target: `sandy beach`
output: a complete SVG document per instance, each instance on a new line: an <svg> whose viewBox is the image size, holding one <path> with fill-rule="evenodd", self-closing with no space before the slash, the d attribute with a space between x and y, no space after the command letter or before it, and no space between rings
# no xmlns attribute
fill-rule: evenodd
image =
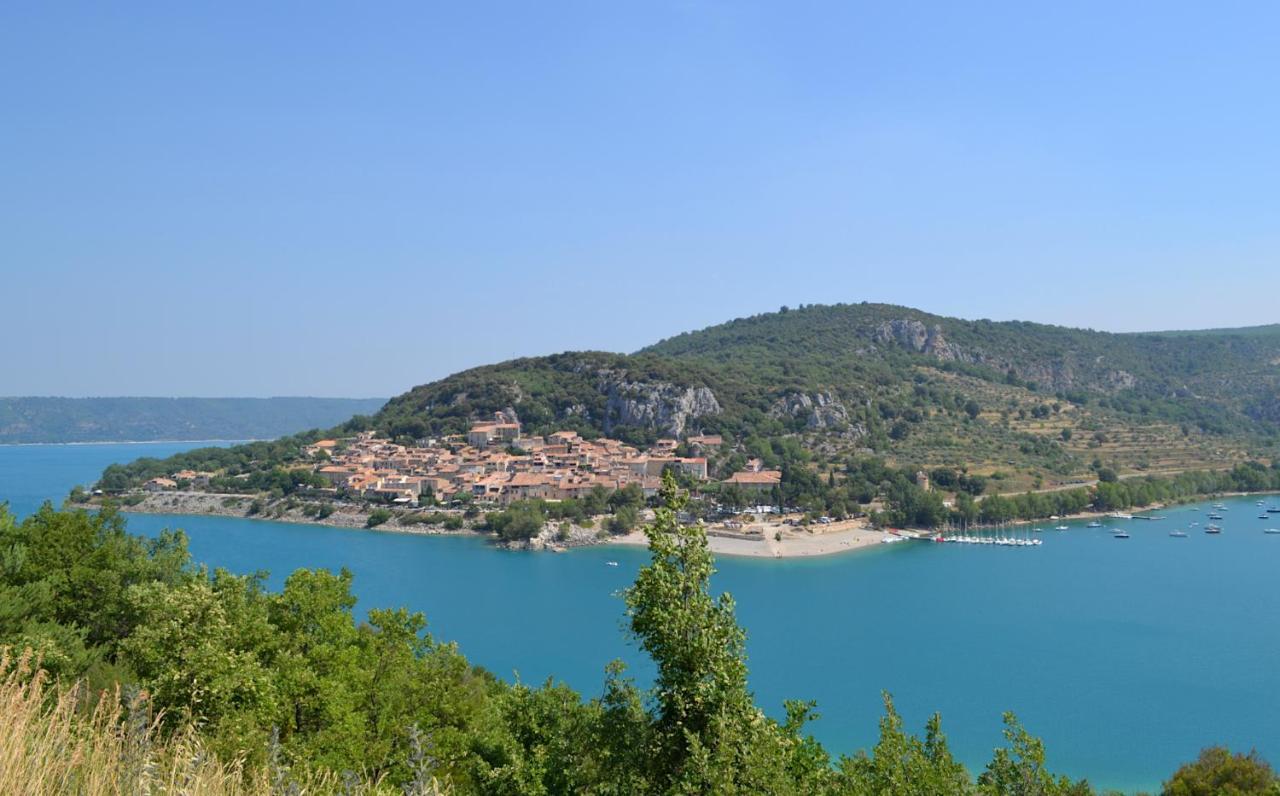
<svg viewBox="0 0 1280 796"><path fill-rule="evenodd" d="M873 529L855 521L833 523L813 532L797 529L790 526L767 526L767 532L756 534L730 534L713 527L708 529L709 548L718 555L773 558L810 557L843 553L875 546L892 536L888 532ZM640 530L629 534L611 538L605 543L638 546L648 546L647 536Z"/></svg>

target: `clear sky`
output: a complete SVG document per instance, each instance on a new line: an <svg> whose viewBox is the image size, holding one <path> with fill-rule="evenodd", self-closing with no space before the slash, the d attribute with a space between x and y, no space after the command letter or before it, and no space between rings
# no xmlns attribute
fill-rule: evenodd
<svg viewBox="0 0 1280 796"><path fill-rule="evenodd" d="M1280 5L1269 3L584 2L574 3L3 3L0 25L0 395L389 395L471 365L568 349L632 350L671 334L787 305L882 300L961 317L1017 318L1118 331L1256 324L1280 321Z"/></svg>

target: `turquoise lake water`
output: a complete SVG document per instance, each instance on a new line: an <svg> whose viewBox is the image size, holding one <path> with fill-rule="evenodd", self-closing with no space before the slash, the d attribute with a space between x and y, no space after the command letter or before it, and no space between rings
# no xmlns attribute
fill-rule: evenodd
<svg viewBox="0 0 1280 796"><path fill-rule="evenodd" d="M1254 498L1230 499L1222 536L1203 535L1206 506L1165 509L1163 522L1109 520L1101 530L1074 521L1067 532L1046 531L1039 549L907 543L819 559L776 561L722 557L715 585L734 594L749 640L751 680L759 704L777 714L786 698L817 699L822 718L810 728L834 752L852 752L876 740L881 690L890 690L912 729L919 730L930 711L939 710L954 750L972 769L980 769L1000 740L1000 715L1011 709L1047 744L1050 767L1105 787L1157 789L1160 780L1211 742L1258 751L1280 763L1280 535L1263 535L1265 527L1280 527L1280 513L1261 521ZM457 641L469 659L501 675L536 683L554 674L587 695L599 694L606 662L623 657L641 680L651 671L622 631L621 590L648 556L641 549L597 547L561 554L504 552L473 538L426 537L224 518L134 515L129 528L150 535L167 526L186 529L195 559L239 572L269 570L273 586L297 567L351 568L362 608L404 605L425 613L435 637ZM189 443L0 447L0 497L23 515L47 498L61 499L73 483L90 483L107 463L195 447ZM1108 530L1121 523L1133 538L1115 541ZM1168 537L1174 527L1189 531L1188 539Z"/></svg>

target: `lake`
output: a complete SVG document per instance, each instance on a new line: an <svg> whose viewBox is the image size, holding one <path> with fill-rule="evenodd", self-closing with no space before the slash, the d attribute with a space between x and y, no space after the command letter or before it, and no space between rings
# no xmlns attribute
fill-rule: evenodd
<svg viewBox="0 0 1280 796"><path fill-rule="evenodd" d="M1115 789L1151 789L1206 744L1223 743L1280 761L1280 633L1275 632L1280 610L1280 535L1265 535L1265 527L1280 527L1280 513L1262 521L1254 498L1228 499L1223 535L1205 535L1205 505L1162 510L1164 521L1108 520L1101 530L1073 521L1068 532L1044 531L1042 547L1026 548L908 543L817 559L768 560L722 557L714 585L733 593L749 637L751 681L759 704L776 715L787 698L816 699L823 717L810 728L833 752L851 752L875 743L882 690L891 691L909 726L918 731L930 712L938 710L955 752L976 772L1000 742L1001 712L1013 709L1033 733L1045 739L1051 768ZM502 676L537 683L552 675L590 696L599 694L606 662L622 657L642 681L651 671L623 631L623 606L617 595L648 557L643 549L598 546L562 554L502 552L475 538L429 537L227 518L133 515L129 528L150 535L168 526L186 529L195 559L240 573L268 569L273 587L298 566L352 569L361 608L403 605L425 613L435 637L457 641L468 658ZM0 447L0 497L23 515L47 498L60 499L74 483L91 483L106 464L197 447L192 443ZM1120 523L1132 538L1114 540L1109 529ZM1188 531L1187 539L1168 536L1175 527Z"/></svg>

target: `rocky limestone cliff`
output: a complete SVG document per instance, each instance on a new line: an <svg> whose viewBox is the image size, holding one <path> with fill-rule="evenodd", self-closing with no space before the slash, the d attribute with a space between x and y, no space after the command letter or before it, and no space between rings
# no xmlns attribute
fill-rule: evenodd
<svg viewBox="0 0 1280 796"><path fill-rule="evenodd" d="M1121 369L1104 369L1098 361L1091 367L1080 367L1071 355L1047 361L1011 361L1001 358L995 358L978 349L965 349L946 339L940 326L929 327L917 320L897 319L880 324L875 331L874 340L880 344L894 344L913 352L933 357L944 362L957 362L987 366L1001 372L1011 372L1021 380L1034 383L1044 389L1055 392L1069 390L1084 386L1111 392L1134 388L1138 380L1130 373ZM1091 373L1092 379L1085 375Z"/></svg>
<svg viewBox="0 0 1280 796"><path fill-rule="evenodd" d="M715 395L709 388L677 385L666 382L641 382L628 380L626 375L603 370L600 375L600 390L606 397L604 430L607 435L615 426L634 426L654 429L665 436L683 437L691 420L720 414L722 409Z"/></svg>
<svg viewBox="0 0 1280 796"><path fill-rule="evenodd" d="M976 362L972 355L951 344L944 336L940 326L928 327L919 320L898 319L882 323L875 331L875 341L882 344L894 343L913 352L934 356L942 361Z"/></svg>
<svg viewBox="0 0 1280 796"><path fill-rule="evenodd" d="M821 391L810 394L795 392L788 393L778 398L769 411L770 415L776 417L803 417L809 430L826 430L842 432L845 436L864 436L866 432L864 426L851 420L852 416L849 408L829 391Z"/></svg>

